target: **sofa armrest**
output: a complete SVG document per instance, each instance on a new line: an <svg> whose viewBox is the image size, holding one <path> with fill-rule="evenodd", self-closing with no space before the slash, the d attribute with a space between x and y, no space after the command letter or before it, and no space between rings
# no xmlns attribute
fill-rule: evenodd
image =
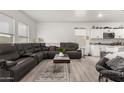
<svg viewBox="0 0 124 93"><path fill-rule="evenodd" d="M104 70L100 71L101 74L107 77L124 77L123 72L116 71L112 70Z"/></svg>
<svg viewBox="0 0 124 93"><path fill-rule="evenodd" d="M0 68L2 69L6 68L6 60L2 59L0 59Z"/></svg>
<svg viewBox="0 0 124 93"><path fill-rule="evenodd" d="M38 61L38 59L36 55L37 54L27 53L22 56L24 57L32 57Z"/></svg>
<svg viewBox="0 0 124 93"><path fill-rule="evenodd" d="M17 64L17 62L13 61L6 61L6 64L7 68L11 67Z"/></svg>
<svg viewBox="0 0 124 93"><path fill-rule="evenodd" d="M6 60L2 59L0 59L0 66L1 64L6 62Z"/></svg>
<svg viewBox="0 0 124 93"><path fill-rule="evenodd" d="M104 57L103 58L99 60L96 64L96 66L95 66L97 71L100 72L102 70L110 69L106 66L105 62L106 62L110 59L108 59Z"/></svg>
<svg viewBox="0 0 124 93"><path fill-rule="evenodd" d="M0 82L8 82L13 81L13 77L12 79L10 72L11 74L10 69L9 71L6 63L7 61L3 59L1 59L0 62Z"/></svg>
<svg viewBox="0 0 124 93"><path fill-rule="evenodd" d="M31 57L32 55L32 53L26 53L22 56L25 57Z"/></svg>
<svg viewBox="0 0 124 93"><path fill-rule="evenodd" d="M81 52L81 50L77 50L77 52Z"/></svg>
<svg viewBox="0 0 124 93"><path fill-rule="evenodd" d="M96 70L99 72L103 70L106 70L106 68L97 64L96 65Z"/></svg>
<svg viewBox="0 0 124 93"><path fill-rule="evenodd" d="M31 57L35 59L35 61L36 59L38 63L39 61L39 60L36 54L25 54L25 57Z"/></svg>
<svg viewBox="0 0 124 93"><path fill-rule="evenodd" d="M4 60L0 60L0 68L2 69L6 69L7 71L7 68L11 67L17 64L17 62L13 61L7 61L3 59Z"/></svg>

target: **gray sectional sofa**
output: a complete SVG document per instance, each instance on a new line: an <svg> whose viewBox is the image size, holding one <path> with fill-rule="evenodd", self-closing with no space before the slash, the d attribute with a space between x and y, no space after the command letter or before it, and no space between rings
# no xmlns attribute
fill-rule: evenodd
<svg viewBox="0 0 124 93"><path fill-rule="evenodd" d="M37 65L45 59L53 59L55 55L55 54L59 53L58 51L58 47L54 46L50 46L50 47L45 46L45 43L22 43L20 44L0 44L0 80L1 82L6 81L19 81L21 79L30 71ZM82 55L80 50L76 50L78 49L78 44L74 43L60 43L60 47L66 48L65 49L65 53L68 54L71 59L80 59Z"/></svg>

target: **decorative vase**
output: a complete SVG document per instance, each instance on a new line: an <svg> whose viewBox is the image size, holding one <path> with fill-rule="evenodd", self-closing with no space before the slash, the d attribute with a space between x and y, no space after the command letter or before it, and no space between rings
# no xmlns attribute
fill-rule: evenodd
<svg viewBox="0 0 124 93"><path fill-rule="evenodd" d="M61 52L60 51L59 56L64 56L63 52Z"/></svg>

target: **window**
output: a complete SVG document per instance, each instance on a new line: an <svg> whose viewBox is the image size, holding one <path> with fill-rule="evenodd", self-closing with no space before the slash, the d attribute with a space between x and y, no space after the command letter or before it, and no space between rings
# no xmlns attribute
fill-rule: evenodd
<svg viewBox="0 0 124 93"><path fill-rule="evenodd" d="M0 13L0 43L28 43L29 41L29 25L26 24L21 22L15 22L15 19L4 14ZM17 25L14 24L17 23ZM16 26L18 27L15 27ZM15 29L16 28L18 29ZM15 32L16 31L18 32Z"/></svg>
<svg viewBox="0 0 124 93"><path fill-rule="evenodd" d="M0 43L12 43L13 41L13 36L11 35L4 34L0 34Z"/></svg>
<svg viewBox="0 0 124 93"><path fill-rule="evenodd" d="M29 30L28 25L20 22L18 24L18 36L17 43L25 43L29 42Z"/></svg>
<svg viewBox="0 0 124 93"><path fill-rule="evenodd" d="M0 14L0 43L13 43L13 32L14 22L13 24L14 20L14 19L3 14Z"/></svg>

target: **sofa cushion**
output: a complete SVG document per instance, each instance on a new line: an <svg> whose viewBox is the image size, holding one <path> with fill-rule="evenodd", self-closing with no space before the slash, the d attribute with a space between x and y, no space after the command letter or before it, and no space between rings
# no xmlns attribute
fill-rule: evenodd
<svg viewBox="0 0 124 93"><path fill-rule="evenodd" d="M77 43L60 43L60 47L64 48L66 52L67 51L73 51L78 49L79 47Z"/></svg>
<svg viewBox="0 0 124 93"><path fill-rule="evenodd" d="M118 71L124 71L124 58L123 58L119 56L118 56L114 58L113 59L106 62L107 65L112 69Z"/></svg>
<svg viewBox="0 0 124 93"><path fill-rule="evenodd" d="M34 51L33 47L32 47L31 43L25 43L21 44L23 45L25 53L33 53Z"/></svg>
<svg viewBox="0 0 124 93"><path fill-rule="evenodd" d="M42 51L41 50L41 48L40 43L33 43L31 44L34 50L34 52Z"/></svg>
<svg viewBox="0 0 124 93"><path fill-rule="evenodd" d="M19 44L15 44L15 46L20 56L23 56L25 53L23 45L18 43Z"/></svg>
<svg viewBox="0 0 124 93"><path fill-rule="evenodd" d="M57 51L48 51L48 57L49 59L53 59L55 55L55 54L59 54L59 52Z"/></svg>
<svg viewBox="0 0 124 93"><path fill-rule="evenodd" d="M45 47L47 45L44 43L40 43L40 46Z"/></svg>
<svg viewBox="0 0 124 93"><path fill-rule="evenodd" d="M19 55L17 51L16 50L15 46L12 44L0 44L0 59L11 60L15 60L19 58Z"/></svg>
<svg viewBox="0 0 124 93"><path fill-rule="evenodd" d="M48 58L48 51L42 51L43 53L43 58L46 59Z"/></svg>
<svg viewBox="0 0 124 93"><path fill-rule="evenodd" d="M41 49L43 51L49 51L49 47L47 47L45 43L40 43Z"/></svg>
<svg viewBox="0 0 124 93"><path fill-rule="evenodd" d="M45 53L42 52L37 52L32 54L35 55L37 57L38 61L38 62L42 61L42 60L44 56L43 54Z"/></svg>
<svg viewBox="0 0 124 93"><path fill-rule="evenodd" d="M80 59L82 56L82 52L80 51L67 51L64 53L68 54L71 59Z"/></svg>
<svg viewBox="0 0 124 93"><path fill-rule="evenodd" d="M49 51L49 47L42 47L41 50L44 51Z"/></svg>
<svg viewBox="0 0 124 93"><path fill-rule="evenodd" d="M56 46L50 46L49 49L49 51L56 51Z"/></svg>

